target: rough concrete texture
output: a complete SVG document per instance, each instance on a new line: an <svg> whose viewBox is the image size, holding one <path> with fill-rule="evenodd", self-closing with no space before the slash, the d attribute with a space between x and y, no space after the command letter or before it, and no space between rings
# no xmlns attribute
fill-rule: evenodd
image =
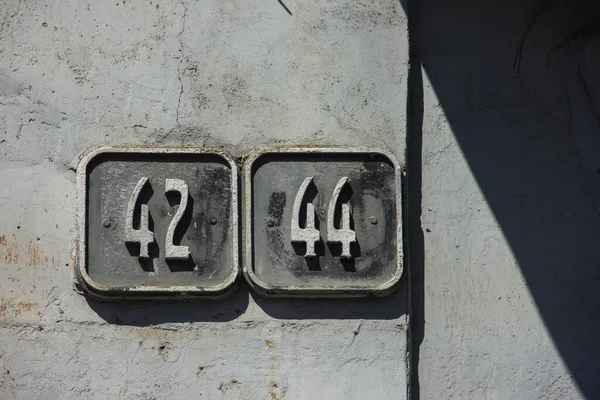
<svg viewBox="0 0 600 400"><path fill-rule="evenodd" d="M597 191L600 169L585 166L590 159L600 162L600 148L578 138L591 128L598 138L597 112L585 98L585 82L577 79L577 68L568 67L575 58L570 52L586 40L581 32L587 18L594 16L594 2L546 2L552 6L541 15L526 38L519 70L513 63L525 28L543 1L505 1L501 2L424 0L418 4L411 26L423 64L422 158L419 145L408 152L417 156L417 167L422 166L422 177L409 190L421 197L422 231L412 232L413 250L421 253L422 261L413 263L415 312L412 327L416 344L421 343L418 356L418 384L414 390L423 399L600 399L598 295L600 289L598 244L600 237ZM413 94L416 119L420 118L418 95ZM409 161L409 173L419 172ZM420 90L417 73L412 83ZM583 157L595 150L595 157Z"/></svg>
<svg viewBox="0 0 600 400"><path fill-rule="evenodd" d="M74 169L78 153L98 145L217 146L241 160L251 150L266 145L373 145L393 153L400 162L404 161L408 39L403 8L394 0L354 3L343 1L285 1L291 15L275 0L162 2L137 0L44 2L39 0L3 0L0 9L0 282L0 398L33 399L103 398L312 399L394 399L406 396L407 291L404 286L386 300L318 301L262 300L242 287L231 299L218 303L104 304L87 299L72 290L72 274Z"/></svg>

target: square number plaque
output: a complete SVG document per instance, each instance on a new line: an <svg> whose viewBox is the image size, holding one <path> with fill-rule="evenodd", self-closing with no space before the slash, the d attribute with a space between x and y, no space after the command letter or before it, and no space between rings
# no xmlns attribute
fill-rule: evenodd
<svg viewBox="0 0 600 400"><path fill-rule="evenodd" d="M219 296L229 292L239 274L238 253L238 203L237 169L233 161L222 153L198 149L179 149L141 148L137 149L100 149L86 156L80 163L77 174L78 186L78 236L77 281L88 293L99 298L186 296Z"/></svg>
<svg viewBox="0 0 600 400"><path fill-rule="evenodd" d="M385 295L395 288L402 274L401 175L400 168L391 157L382 153L359 149L287 149L256 154L245 164L245 255L244 274L254 288L266 295L318 297Z"/></svg>

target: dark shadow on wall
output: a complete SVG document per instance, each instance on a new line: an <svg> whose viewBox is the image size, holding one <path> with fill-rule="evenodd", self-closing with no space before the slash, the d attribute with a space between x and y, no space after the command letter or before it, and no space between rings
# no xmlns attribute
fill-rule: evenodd
<svg viewBox="0 0 600 400"><path fill-rule="evenodd" d="M273 318L286 320L291 319L357 319L388 320L397 319L407 314L408 309L405 279L394 292L388 296L383 298L372 297L368 298L330 299L297 299L265 298L252 294L255 303L266 313Z"/></svg>
<svg viewBox="0 0 600 400"><path fill-rule="evenodd" d="M194 322L223 322L235 320L248 310L248 291L243 288L238 288L231 296L220 300L158 301L135 301L129 300L105 302L86 297L88 304L101 318L110 323L131 326L148 326L171 323Z"/></svg>
<svg viewBox="0 0 600 400"><path fill-rule="evenodd" d="M421 221L422 209L422 148L423 134L422 130L423 122L423 86L420 54L413 33L418 27L411 22L419 19L420 6L409 6L409 0L401 0L401 4L409 18L409 66L406 132L406 174L405 191L404 195L405 203L404 224L406 233L405 238L405 248L407 260L407 272L406 277L409 283L409 319L410 323L409 336L409 373L410 395L411 399L420 399L419 369L420 347L424 337L425 323L425 295L424 291L425 283L425 257L424 238Z"/></svg>
<svg viewBox="0 0 600 400"><path fill-rule="evenodd" d="M283 320L306 319L355 319L388 320L397 319L406 314L408 309L405 283L401 282L400 287L386 298L326 299L306 299L264 298L250 292L245 282L240 282L240 287L228 297L220 300L156 301L132 301L111 302L99 301L86 297L88 304L101 318L110 323L131 326L148 326L171 323L194 322L228 322L242 317L244 321L265 319L263 312L270 317Z"/></svg>
<svg viewBox="0 0 600 400"><path fill-rule="evenodd" d="M593 116L587 115L578 102L587 95L585 90L573 95L577 73L566 67L573 57L574 45L584 39L577 33L593 13L596 1L554 1L533 25L524 43L519 73L512 65L526 26L544 1L520 0L485 2L478 0L415 0L410 4L419 8L418 12L410 10L412 40L416 42L426 74L465 157L515 256L535 303L564 362L585 397L591 399L600 398L600 255L600 222L597 193L600 176L600 149L590 145L595 140L579 140L591 129L600 138ZM413 288L412 308L418 307L421 287ZM569 37L571 46L557 48ZM599 164L596 170L588 164L595 159ZM412 342L417 348L417 363L419 338Z"/></svg>

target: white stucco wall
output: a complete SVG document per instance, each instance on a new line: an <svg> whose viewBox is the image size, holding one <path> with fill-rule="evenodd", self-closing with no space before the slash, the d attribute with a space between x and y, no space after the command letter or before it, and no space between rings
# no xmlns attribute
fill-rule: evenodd
<svg viewBox="0 0 600 400"><path fill-rule="evenodd" d="M262 300L243 287L231 298L222 302L103 304L87 299L73 290L74 170L78 153L97 145L215 146L233 155L239 162L254 148L277 145L373 145L391 152L404 163L408 41L406 19L401 5L392 0L351 4L344 1L287 1L292 17L276 0L163 2L132 0L107 2L4 0L0 6L0 240L0 398L34 399L105 398L150 399L193 398L222 399L396 399L407 394L407 290L403 285L390 299L337 301Z"/></svg>

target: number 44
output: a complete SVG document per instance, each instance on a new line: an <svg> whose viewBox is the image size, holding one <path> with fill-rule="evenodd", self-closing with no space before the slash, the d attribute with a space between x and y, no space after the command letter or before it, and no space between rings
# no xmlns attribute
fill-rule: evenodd
<svg viewBox="0 0 600 400"><path fill-rule="evenodd" d="M340 202L340 195L345 186L349 184L349 177L342 177L336 185L329 203L327 214L327 241L331 243L338 243L342 245L342 249L341 258L351 258L351 245L356 242L356 236L355 231L351 229L351 212L349 203L341 203L341 218L339 228L335 226L335 213ZM307 177L300 187L296 196L292 212L291 238L292 242L306 244L305 258L316 257L315 246L321 239L319 230L316 227L316 217L313 203L306 203L306 221L304 229L300 225L300 212L308 187L313 183L313 177Z"/></svg>

